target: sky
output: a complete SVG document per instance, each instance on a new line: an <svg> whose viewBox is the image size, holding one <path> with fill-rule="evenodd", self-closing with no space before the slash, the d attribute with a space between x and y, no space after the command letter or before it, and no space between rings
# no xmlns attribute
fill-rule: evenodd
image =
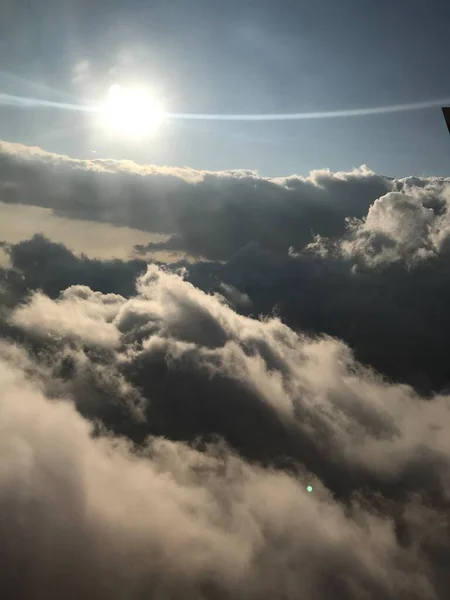
<svg viewBox="0 0 450 600"><path fill-rule="evenodd" d="M444 60L450 9L436 2L202 2L64 2L6 2L0 27L0 597L17 600L176 600L448 600L450 587L450 200L450 139L437 99L448 96ZM357 114L358 109L427 102L428 109ZM255 114L316 113L315 119L256 119ZM332 111L334 118L317 118L317 111ZM248 114L238 122L223 116Z"/></svg>
<svg viewBox="0 0 450 600"><path fill-rule="evenodd" d="M180 113L242 113L246 114L337 111L450 99L446 46L450 8L441 0L364 3L352 0L337 3L330 0L220 2L215 0L115 1L81 2L48 0L37 4L24 0L7 0L2 21L0 71L1 92L17 96L76 103L97 103L112 83L146 84L164 98L168 111ZM325 167L343 171L362 164L393 177L448 174L449 141L439 106L416 111L353 117L291 121L246 122L169 120L155 135L145 140L118 139L98 130L91 115L56 108L16 108L1 106L0 138L41 147L52 152L88 159L93 149L99 157L213 170L242 168L256 170L266 176L283 176Z"/></svg>

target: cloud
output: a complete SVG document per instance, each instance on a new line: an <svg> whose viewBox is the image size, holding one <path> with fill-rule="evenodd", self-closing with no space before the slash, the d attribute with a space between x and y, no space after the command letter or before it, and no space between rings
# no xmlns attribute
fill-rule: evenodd
<svg viewBox="0 0 450 600"><path fill-rule="evenodd" d="M410 423L420 422L421 438L446 415L445 400L437 399L426 410L409 387L390 385L356 364L347 346L337 340L326 338L307 338L294 332L275 318L260 321L239 315L219 298L202 292L176 274L152 266L138 281L138 295L127 299L114 295L103 295L79 286L69 288L54 301L36 292L28 303L16 309L11 318L13 323L26 331L57 334L60 339L101 348L105 345L117 348L116 367L148 399L149 425L165 419L176 435L192 439L197 435L217 433L229 439L233 436L243 452L267 451L270 456L269 438L274 438L274 455L288 453L303 461L320 459L315 443L327 454L327 466L317 464L313 469L324 468L323 477L333 477L346 450L342 443L348 433L352 432L352 455L347 460L366 469L364 448L369 447L372 467L377 453L390 440L391 446L389 463L376 465L375 471L392 469L398 456L398 477L410 456L410 452L403 453L404 436ZM432 444L441 452L446 452L445 439L435 433ZM252 420L258 432L247 441L248 425ZM257 438L265 427L268 435L258 448ZM302 443L311 445L309 457L305 457ZM246 424L239 427L234 420L237 413ZM417 430L410 442L418 443ZM440 406L434 413L431 407Z"/></svg>
<svg viewBox="0 0 450 600"><path fill-rule="evenodd" d="M377 254L344 254L340 248L321 239L305 251L281 256L250 244L226 262L172 263L171 270L186 268L186 279L205 292L218 294L243 315L278 314L290 327L313 334L327 334L343 340L350 345L359 360L374 367L394 381L409 383L423 393L447 389L450 384L445 356L449 353L447 319L450 290L448 283L449 254L444 243L439 253L422 261L406 262L398 259L374 263ZM135 294L135 277L146 270L146 264L143 260L127 261L102 261L76 257L63 246L36 236L30 240L6 247L13 270L3 271L2 301L12 307L32 290L40 289L54 299L70 285L83 285L104 293L117 293L127 297ZM338 243L348 244L348 238Z"/></svg>
<svg viewBox="0 0 450 600"><path fill-rule="evenodd" d="M435 257L446 250L450 233L449 207L450 197L450 178L437 180L431 178L426 184L418 185L415 181L412 185L407 181L398 183L399 190L388 193L376 200L370 207L366 216L362 219L351 219L345 235L336 242L337 250L349 258L374 267L393 263L399 261L410 266Z"/></svg>
<svg viewBox="0 0 450 600"><path fill-rule="evenodd" d="M146 594L158 597L214 598L218 597L257 598L268 593L275 598L297 598L306 592L318 597L359 597L361 593L395 598L402 592L412 598L435 597L428 573L415 551L401 551L390 522L355 509L355 519L348 516L319 485L315 495L308 495L303 486L285 474L267 471L250 466L231 454L210 453L200 454L183 445L160 441L153 442L141 458L131 455L124 444L90 436L90 427L65 403L51 403L16 370L2 362L0 369L2 385L2 438L1 503L3 523L0 547L3 565L0 584L6 596L29 598L47 597L136 598Z"/></svg>
<svg viewBox="0 0 450 600"><path fill-rule="evenodd" d="M393 181L362 167L348 173L332 173L327 170L313 171L307 179L299 176L270 179L261 177L255 172L241 170L217 172L197 171L187 168L143 166L127 161L97 160L76 160L16 144L2 142L0 146L0 175L4 188L0 201L16 204L29 204L51 209L59 216L105 222L150 232L174 235L167 243L151 242L147 250L181 250L193 255L223 260L249 242L256 242L272 250L285 251L291 246L301 247L311 241L311 232L328 236L337 236L344 233L346 216L363 217L372 202L392 189ZM145 245L141 244L137 250L145 250Z"/></svg>
<svg viewBox="0 0 450 600"><path fill-rule="evenodd" d="M423 392L445 389L449 384L445 357L449 351L445 326L449 293L447 284L450 181L444 178L408 178L392 181L363 168L350 173L315 172L305 179L296 177L268 180L248 172L209 173L190 170L148 167L110 161L77 161L10 144L4 154L13 165L24 165L41 173L44 182L47 169L58 182L69 182L87 174L111 179L106 188L99 179L86 187L86 206L96 206L97 193L113 205L121 192L123 214L133 214L136 201L151 215L152 228L162 227L161 210L172 217L184 211L185 217L171 227L180 230L167 241L136 245L137 261L95 262L77 258L63 249L34 240L12 245L9 253L13 266L24 274L27 289L41 288L53 298L71 284L80 284L105 293L134 294L134 278L144 269L146 260L165 260L162 251L179 253L187 251L225 260L187 265L189 278L197 287L223 295L243 314L272 314L275 310L289 326L312 333L324 333L343 339L355 352L358 358L396 381L407 382ZM53 198L57 212L65 203L64 196ZM185 242L191 234L197 248ZM19 169L17 180L26 172ZM204 196L208 185L212 194ZM79 210L72 201L71 211Z"/></svg>
<svg viewBox="0 0 450 600"><path fill-rule="evenodd" d="M449 351L448 309L450 298L448 271L450 266L449 219L450 179L431 178L427 181L412 178L395 182L395 189L375 200L362 219L349 217L344 235L334 238L318 235L306 247L281 255L254 244L248 244L222 264L217 262L192 265L188 268L190 281L208 291L219 291L221 284L231 285L248 295L252 302L251 308L238 307L245 314L270 314L275 310L291 327L312 333L326 333L344 340L351 346L359 360L371 365L394 380L406 382L425 392L447 388L450 382L445 358Z"/></svg>
<svg viewBox="0 0 450 600"><path fill-rule="evenodd" d="M117 292L127 297L135 293L135 277L146 270L146 262L139 260L121 261L117 259L103 261L82 256L76 256L63 245L51 242L43 236L36 234L31 239L5 246L12 266L20 271L25 279L28 287L32 289L40 288L49 296L54 297L71 285L78 284L90 287L96 291L107 293Z"/></svg>
<svg viewBox="0 0 450 600"><path fill-rule="evenodd" d="M81 84L85 83L90 77L91 66L89 60L81 60L74 65L72 71L72 82L76 84Z"/></svg>
<svg viewBox="0 0 450 600"><path fill-rule="evenodd" d="M119 341L118 332L110 322L116 311L116 305L120 305L124 300L121 296L112 294L104 295L98 292L92 292L87 286L72 286L66 290L56 302L44 295L39 293L34 295L29 305L17 309L14 319L15 323L23 327L45 335L59 336L80 338L93 343L114 347Z"/></svg>
<svg viewBox="0 0 450 600"><path fill-rule="evenodd" d="M252 302L249 296L241 292L235 287L231 285L228 285L223 282L219 284L218 288L223 297L230 302L231 306L238 307L248 308L252 306Z"/></svg>
<svg viewBox="0 0 450 600"><path fill-rule="evenodd" d="M38 292L11 313L12 326L43 341L33 348L11 335L0 344L1 432L2 459L0 497L2 520L0 587L8 597L81 597L135 598L144 596L200 598L300 598L307 594L317 598L444 598L449 583L445 560L448 555L449 443L444 424L449 420L447 395L424 400L408 387L388 384L379 375L358 365L345 343L326 337L313 338L296 333L276 318L256 320L238 314L218 295L204 293L177 274L153 265L137 281L137 294L125 299L73 285L54 300ZM114 331L113 344L105 347L104 331ZM54 344L46 345L46 336L59 332Z"/></svg>
<svg viewBox="0 0 450 600"><path fill-rule="evenodd" d="M448 352L449 261L448 210L450 181L444 178L389 179L362 168L350 173L313 172L309 178L264 179L250 172L211 173L101 161L77 161L18 146L7 146L1 156L10 202L31 202L72 218L87 218L128 225L139 218L141 227L174 235L165 245L138 246L138 260L101 260L75 255L65 246L38 235L22 242L1 244L10 262L0 269L0 513L2 519L0 589L5 597L24 598L232 598L343 599L382 598L445 599L449 588L450 468ZM156 263L153 252L160 249L195 253L209 260Z"/></svg>
<svg viewBox="0 0 450 600"><path fill-rule="evenodd" d="M398 180L377 174L364 166L349 172L331 172L326 169L314 171L307 177L263 178L255 172L242 170L214 172L154 165L139 165L130 161L96 160L77 160L21 145L2 142L0 146L0 201L11 204L29 204L51 209L57 216L80 220L97 221L170 236L168 240L136 244L136 252L143 256L163 251L189 254L215 260L225 260L251 242L271 251L286 252L291 246L299 250L313 241L314 235L337 241L348 233L348 222L365 222L358 235L363 239L354 241L355 250L372 245L385 248L383 261L415 249L418 258L428 255L429 247L414 248L431 221L436 226L430 243L440 245L447 222L441 223L435 218L440 206L448 201L449 179L411 177ZM405 220L408 209L410 216L407 226ZM395 222L402 230L392 229ZM411 214L414 206L419 213ZM394 247L388 240L395 239Z"/></svg>

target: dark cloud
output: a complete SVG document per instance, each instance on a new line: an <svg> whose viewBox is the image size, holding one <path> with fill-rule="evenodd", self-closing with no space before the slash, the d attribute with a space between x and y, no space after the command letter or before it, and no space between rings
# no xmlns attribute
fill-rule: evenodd
<svg viewBox="0 0 450 600"><path fill-rule="evenodd" d="M177 180L181 191L195 188L198 198L188 194L186 201L196 215L205 181L213 182L217 193L211 196L211 203L219 202L226 212L236 199L223 196L226 186L246 186L252 178L263 186L254 214L256 222L258 210L265 214L266 198L262 190L271 189L286 197L273 200L273 210L278 205L278 222L273 215L266 221L274 226L257 242L252 241L252 227L244 226L236 239L237 223L228 228L223 217L213 223L208 220L208 209L204 210L201 218L193 217L192 222L199 230L197 241L208 235L213 245L222 236L228 240L228 261L187 264L189 280L204 290L222 294L241 314L272 314L275 310L290 327L315 334L325 333L345 340L355 352L358 359L372 366L394 380L411 384L423 393L444 389L450 384L445 356L449 353L447 308L450 296L447 283L450 181L444 178L389 180L364 171L347 174L314 173L309 180L290 178L275 183L244 173L212 174L163 168L141 167L143 173L136 174L140 167L99 161L82 163L36 151L30 161L32 165L52 165L55 172L67 178L68 169L96 174L108 168L117 171L99 174L119 181L123 176L152 185L155 179ZM134 277L145 268L145 260L103 262L77 258L63 248L43 242L40 237L11 247L9 252L13 265L24 273L28 288L40 287L53 298L71 284L80 284L105 293L115 292L128 296L134 292ZM306 210L311 194L315 195L314 203L329 211L332 222L336 213L329 208L342 205L342 216L334 234L341 228L342 235L313 235L314 211ZM138 247L141 256L164 249L178 251L186 249L185 240L177 234L165 243L152 243L146 248ZM295 204L302 215L301 231L308 232L298 246L292 246L288 253L288 242L298 239L286 230L299 224L288 212ZM377 197L374 191L382 182L392 190ZM16 146L15 162L25 161L26 151ZM283 247L272 242L283 231L284 252L275 252ZM245 211L254 202L247 198L241 205ZM289 200L290 191L299 189L301 193ZM356 189L364 193L359 207ZM367 196L372 189L373 202L369 205ZM53 166L57 157L61 168ZM310 189L310 196L302 193Z"/></svg>
<svg viewBox="0 0 450 600"><path fill-rule="evenodd" d="M204 291L220 293L243 315L273 314L274 309L291 327L314 334L326 333L344 340L352 347L358 359L372 366L394 380L409 383L424 393L445 388L449 383L446 357L450 349L448 345L448 310L450 291L448 283L449 249L447 239L447 209L448 187L443 180L430 180L427 185L417 185L417 179L396 183L398 190L381 197L370 207L366 219L349 221L345 234L336 240L319 237L305 249L284 254L274 253L255 244L248 244L224 263L205 262L193 264L174 263L173 270L185 265L189 280ZM99 261L76 257L61 245L52 244L37 235L32 239L9 247L11 263L26 277L22 286L28 289L41 288L53 298L70 285L80 284L105 293L113 292L126 296L134 294L134 278L145 269L145 261Z"/></svg>
<svg viewBox="0 0 450 600"><path fill-rule="evenodd" d="M65 217L102 221L146 231L174 235L167 243L150 243L146 249L141 244L137 251L174 250L218 260L225 259L249 242L256 242L274 251L287 251L289 246L302 247L312 239L312 233L335 237L344 233L346 216L363 217L372 202L392 189L393 181L362 167L348 173L332 173L326 170L314 171L307 179L297 176L269 180L249 171L206 172L189 169L137 165L133 162L100 160L80 161L13 144L1 143L0 148L0 180L3 186L0 198L3 202L31 204L48 208Z"/></svg>
<svg viewBox="0 0 450 600"><path fill-rule="evenodd" d="M135 293L135 280L138 275L146 270L146 262L137 259L128 261L121 261L117 259L106 261L91 259L85 256L77 257L62 244L54 243L37 233L33 238L15 244L5 245L12 267L21 273L28 289L42 289L49 297L57 297L61 291L74 284L84 285L104 293L116 292L124 296L129 296Z"/></svg>
<svg viewBox="0 0 450 600"><path fill-rule="evenodd" d="M324 259L316 255L304 254L294 257L278 257L256 248L247 248L224 265L196 265L189 268L189 277L194 283L209 290L218 290L220 280L233 285L252 299L251 308L239 307L239 311L249 314L270 314L274 311L293 327L314 334L325 333L345 340L355 351L359 359L374 366L394 380L408 382L425 392L448 385L449 379L445 357L448 353L448 306L450 291L447 277L449 257L441 257L431 265L421 265L410 271L403 265L391 265L380 271L370 269L358 272L354 271L352 262L334 257Z"/></svg>
<svg viewBox="0 0 450 600"><path fill-rule="evenodd" d="M306 248L279 255L251 243L236 253L225 263L200 263L189 267L189 280L208 291L219 291L222 284L233 285L252 300L251 307L238 307L245 314L270 314L275 310L290 327L315 334L326 333L344 340L354 349L356 356L394 380L409 383L424 393L448 388L450 380L446 358L450 351L449 341L450 269L449 220L450 180L430 179L427 183L412 178L395 184L396 189L375 200L364 219L349 219L345 234L337 239L318 236Z"/></svg>

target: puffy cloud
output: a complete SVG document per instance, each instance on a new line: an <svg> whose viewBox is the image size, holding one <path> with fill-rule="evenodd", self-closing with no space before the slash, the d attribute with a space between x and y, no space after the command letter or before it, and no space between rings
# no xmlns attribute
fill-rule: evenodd
<svg viewBox="0 0 450 600"><path fill-rule="evenodd" d="M253 303L251 308L239 307L242 312L270 313L274 310L292 327L313 333L326 333L344 340L351 345L359 359L372 365L395 380L406 381L424 391L441 389L449 385L446 357L449 351L448 307L450 299L448 271L450 265L449 220L450 180L433 178L426 180L411 178L395 182L395 189L375 200L362 219L349 217L345 233L337 238L318 236L304 248L297 251L293 248L283 256L251 244L237 252L224 264L215 263L191 265L189 269L190 280L206 290L218 290L221 284L232 285L249 296Z"/></svg>
<svg viewBox="0 0 450 600"><path fill-rule="evenodd" d="M344 233L346 216L363 217L372 202L392 189L393 181L362 167L348 173L332 173L326 169L312 172L309 177L264 178L251 171L210 172L176 168L138 165L129 161L96 160L82 161L47 153L39 149L3 142L0 146L0 179L4 187L0 201L16 204L29 204L50 208L60 216L107 222L146 231L174 235L168 242L151 242L147 250L181 250L193 255L222 260L249 242L257 242L273 250L287 251L290 245L301 247L311 240L311 232L328 236L337 236ZM146 246L141 244L137 250L144 251Z"/></svg>
<svg viewBox="0 0 450 600"><path fill-rule="evenodd" d="M138 294L129 298L106 295L75 285L53 300L38 292L13 312L12 321L24 332L43 337L41 350L11 339L0 344L0 418L2 460L0 494L2 521L0 585L6 596L20 598L93 597L124 598L152 597L223 598L301 598L307 594L317 598L444 598L449 583L447 569L450 446L445 426L449 419L449 398L441 395L426 401L407 387L387 384L381 377L357 364L346 345L331 338L312 338L296 333L275 318L256 320L238 314L219 296L204 293L178 275L152 265L137 281ZM135 447L85 420L79 413L140 444ZM102 345L105 328L114 329L117 342L114 352ZM134 397L141 412L118 412L115 407ZM59 339L43 351L46 335L54 332L58 321ZM227 444L213 441L218 434Z"/></svg>
<svg viewBox="0 0 450 600"><path fill-rule="evenodd" d="M343 340L351 346L358 359L373 366L393 380L410 383L423 392L447 388L449 384L446 356L450 350L447 322L450 289L448 283L448 253L444 244L440 253L425 261L406 263L398 260L380 263L375 269L358 255L344 255L331 246L327 255L319 255L324 246L323 239L315 248L296 254L280 255L249 245L225 263L202 262L194 264L182 263L170 265L170 269L186 268L186 279L199 288L222 297L239 312L245 315L277 314L292 328L315 334L325 333ZM26 298L30 290L42 289L46 295L55 298L70 285L85 285L96 291L131 297L135 292L135 277L146 269L144 261L100 261L76 257L63 247L37 236L31 240L7 247L13 269L1 271L0 293L4 309Z"/></svg>
<svg viewBox="0 0 450 600"><path fill-rule="evenodd" d="M0 589L5 597L24 598L178 598L326 598L353 600L365 598L445 599L449 588L450 443L448 433L450 403L446 358L449 351L448 219L449 181L444 178L390 180L363 168L350 173L313 172L308 178L265 179L252 172L210 173L100 161L76 161L10 145L0 155L9 202L31 202L71 216L128 224L140 221L141 228L174 234L166 244L146 250L186 251L222 260L162 265L141 260L103 261L80 257L40 236L19 243L2 245L10 263L0 270L0 514L2 519Z"/></svg>
<svg viewBox="0 0 450 600"><path fill-rule="evenodd" d="M171 236L168 240L136 244L136 252L141 255L158 252L182 252L217 260L226 260L249 243L257 243L268 250L286 252L290 246L300 250L318 235L338 242L341 236L349 237L348 220L351 219L353 233L343 251L369 255L377 264L408 255L421 259L440 247L447 236L448 220L446 207L449 200L450 179L436 177L424 178L411 177L398 180L379 175L364 166L347 173L318 170L305 177L263 178L255 172L241 170L216 172L152 165L139 165L130 161L97 160L77 160L21 145L2 142L0 146L0 201L11 204L26 204L48 208L58 215L70 218L104 222Z"/></svg>
<svg viewBox="0 0 450 600"><path fill-rule="evenodd" d="M218 289L222 296L231 303L232 306L237 307L242 307L247 308L252 306L252 302L249 296L245 294L240 291L235 287L231 285L226 284L222 282L219 285Z"/></svg>
<svg viewBox="0 0 450 600"><path fill-rule="evenodd" d="M449 207L450 197L450 179L440 180L438 186L432 178L429 182L412 186L405 181L402 191L391 192L381 197L374 202L363 219L351 219L346 233L341 240L336 242L337 249L345 256L371 266L378 266L400 261L409 266L434 257L446 249L450 233Z"/></svg>
<svg viewBox="0 0 450 600"><path fill-rule="evenodd" d="M358 359L369 364L395 380L408 382L423 391L442 389L449 385L445 357L449 350L445 325L450 291L447 284L448 254L448 216L449 182L441 178L410 178L391 182L394 190L375 199L361 219L351 217L342 236L333 238L318 237L303 250L291 250L290 255L273 252L266 237L259 246L248 241L225 262L186 264L190 281L204 290L219 293L244 314L270 314L275 310L290 326L312 333L325 333L342 339L351 345ZM129 296L134 293L134 278L145 269L145 261L98 261L75 257L62 246L50 244L40 237L10 246L8 252L13 267L20 270L26 279L16 289L41 289L54 298L68 286L73 284L88 285L92 290ZM349 186L348 175L334 173L333 178L315 173L312 185L324 186L323 181L338 180L337 186ZM206 220L197 218L196 226L204 228L204 235L216 235ZM232 245L234 232L220 226ZM179 245L171 248L179 251L183 245L181 240ZM229 286L243 296L239 299ZM273 230L282 231L278 224Z"/></svg>
<svg viewBox="0 0 450 600"><path fill-rule="evenodd" d="M51 242L41 235L36 234L31 239L5 246L11 265L22 273L29 288L34 289L41 288L48 296L55 297L68 286L76 284L88 286L97 291L108 293L116 292L122 295L129 296L135 293L135 279L138 274L144 272L147 264L141 260L121 261L117 259L102 261L98 259L90 259L85 256L76 256L63 245Z"/></svg>
<svg viewBox="0 0 450 600"><path fill-rule="evenodd" d="M140 458L131 455L125 444L105 438L92 439L89 425L64 402L50 402L21 376L21 372L2 361L0 371L3 392L1 402L1 436L2 458L0 503L2 511L1 570L0 586L7 597L46 598L137 598L147 594L157 598L215 598L219 597L258 598L263 596L297 598L307 593L316 597L357 598L364 594L371 597L397 598L400 593L412 598L437 598L430 575L432 570L420 562L419 552L400 548L390 521L354 508L354 516L347 515L318 484L314 495L309 495L302 484L287 475L250 466L230 453L199 453L179 444L154 440Z"/></svg>
<svg viewBox="0 0 450 600"><path fill-rule="evenodd" d="M148 412L155 411L156 422L163 416L178 435L193 438L196 434L217 433L229 437L236 434L235 415L253 420L258 429L266 427L269 434L266 446L274 432L280 437L274 447L275 455L288 451L300 460L315 459L302 457L303 447L298 445L302 439L313 447L317 443L328 455L324 476L333 477L331 471L341 469L337 463L348 453L345 444L348 434L352 434L352 451L347 461L378 473L398 467L398 477L411 457L410 443L424 443L429 431L446 418L446 406L443 396L424 406L409 387L390 385L355 363L350 351L341 341L325 338L307 338L294 332L276 318L256 320L237 314L218 297L206 294L178 276L152 265L138 281L138 295L127 300L118 296L99 294L79 286L69 288L55 301L37 292L27 304L16 309L11 318L16 325L27 331L55 334L79 348L76 340L87 346L115 346L118 350L113 364L149 399ZM241 427L235 441L245 450L252 451L258 448L254 438L249 445L247 427ZM446 453L445 438L436 432L429 443L437 453ZM389 442L390 460L383 466L384 447ZM237 413L227 414L226 406L234 405ZM197 419L189 418L189 409L195 409ZM367 447L371 464L365 464ZM410 426L414 434L408 442ZM377 453L381 462L375 465Z"/></svg>
<svg viewBox="0 0 450 600"><path fill-rule="evenodd" d="M118 333L111 323L119 305L124 302L123 298L114 294L104 295L98 292L93 292L86 286L72 286L62 293L61 298L55 302L46 296L40 293L34 295L29 305L23 306L15 311L14 322L24 328L46 335L82 338L84 341L112 347L116 346L119 341Z"/></svg>

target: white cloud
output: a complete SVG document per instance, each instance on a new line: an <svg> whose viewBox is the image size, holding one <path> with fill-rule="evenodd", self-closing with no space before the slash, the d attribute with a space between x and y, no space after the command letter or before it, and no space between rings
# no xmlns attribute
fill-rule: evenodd
<svg viewBox="0 0 450 600"><path fill-rule="evenodd" d="M372 597L397 598L403 593L412 598L435 598L429 572L415 550L404 550L398 545L391 522L355 508L348 515L315 480L315 494L307 494L304 484L285 474L253 467L231 454L200 454L181 444L155 440L141 459L130 454L126 444L104 438L91 439L91 427L66 402L50 402L16 368L1 360L0 441L2 464L0 471L0 504L2 516L1 555L9 567L0 574L0 587L15 597L80 597L137 598L142 596L199 598L227 594L237 598L251 597L296 598L308 593L317 598L329 598L330 590L347 598ZM20 578L13 576L22 567Z"/></svg>
<svg viewBox="0 0 450 600"><path fill-rule="evenodd" d="M424 331L427 352L441 339L404 306L397 307L395 294L426 256L445 257L449 181L442 178L390 180L363 168L347 173L314 172L307 178L264 179L251 172L210 173L101 161L76 161L14 146L3 151L16 167L26 166L7 193L20 189L18 199L79 216L124 223L132 207L143 226L177 224L183 244L199 235L203 250L233 252L258 236L262 249L250 244L219 270L219 262L175 273L152 265L138 280L135 296L128 281L136 272L128 264L89 262L38 239L10 250L14 269L1 274L8 302L0 320L0 511L0 593L13 598L206 598L313 598L442 600L448 596L449 578L450 439L448 435L450 396L443 393L424 398L407 385L394 384L357 362L348 344L327 335L312 337L290 328L278 318L248 318L233 309L270 306L271 288L279 289L297 312L334 325L341 320L372 343L371 328L383 331L372 348L375 355L393 355L396 360L421 366L414 351L401 355L417 330ZM291 252L291 257L274 252L295 238L301 225L309 237L317 222L324 227L311 252ZM209 294L194 286L195 272L216 278ZM393 262L411 269L378 279ZM102 289L129 290L105 294L84 285L68 285L72 278ZM256 297L239 290L247 279L257 292ZM353 262L367 267L361 276L350 271ZM237 274L234 281L221 283L219 273ZM418 313L431 322L429 302ZM43 187L36 186L35 173L42 175ZM445 311L439 321L445 336ZM352 217L346 233L344 217Z"/></svg>
<svg viewBox="0 0 450 600"><path fill-rule="evenodd" d="M440 426L450 418L447 396L438 396L425 403L409 386L388 384L378 375L356 363L349 348L342 342L328 337L312 339L296 333L275 318L260 321L239 315L219 298L206 294L182 279L180 275L166 272L152 265L138 281L138 296L127 300L117 295L95 293L82 286L70 287L55 301L39 293L34 295L29 304L18 308L13 314L12 321L23 329L83 343L119 348L118 361L131 367L140 361L147 365L150 385L152 356L162 353L170 365L185 365L186 369L200 369L204 377L225 377L236 383L236 394L242 385L254 395L258 402L271 407L287 431L294 427L295 434L325 448L330 461L347 463L350 468L361 469L386 479L398 478L410 464L435 455L438 466L440 458L450 454L450 441ZM448 494L450 490L442 479L443 493Z"/></svg>
<svg viewBox="0 0 450 600"><path fill-rule="evenodd" d="M32 297L30 304L19 308L14 314L13 322L29 330L54 337L72 337L87 342L114 347L119 343L119 334L111 322L118 308L125 300L121 297L113 294L103 295L92 291L88 288L83 286L74 286L63 292L60 299L53 301L43 294L38 292Z"/></svg>

